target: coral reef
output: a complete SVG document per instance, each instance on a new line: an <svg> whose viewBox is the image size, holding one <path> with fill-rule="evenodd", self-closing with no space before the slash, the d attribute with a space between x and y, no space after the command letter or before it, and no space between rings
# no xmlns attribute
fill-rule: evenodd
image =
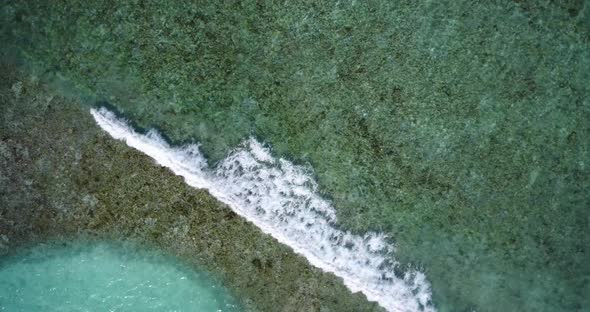
<svg viewBox="0 0 590 312"><path fill-rule="evenodd" d="M590 232L589 228L590 186L590 6L589 1L479 1L455 0L432 1L384 0L350 1L129 1L115 5L107 1L64 1L56 3L33 1L10 1L0 9L2 49L40 76L53 81L53 88L63 93L106 99L141 127L157 126L174 142L198 140L213 163L250 134L271 145L275 154L299 163L311 163L323 193L333 201L342 226L355 232L380 231L392 236L403 261L424 268L432 283L434 303L443 311L578 310L590 304Z"/></svg>

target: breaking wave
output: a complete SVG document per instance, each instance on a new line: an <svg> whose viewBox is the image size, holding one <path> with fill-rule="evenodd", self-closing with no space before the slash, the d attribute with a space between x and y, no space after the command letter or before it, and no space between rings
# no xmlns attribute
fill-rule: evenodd
<svg viewBox="0 0 590 312"><path fill-rule="evenodd" d="M337 221L334 208L331 203L320 196L317 190L317 185L308 169L295 165L286 159L272 157L269 149L253 138L244 141L213 168L209 168L206 161L197 144L175 147L169 145L154 129L144 134L136 132L127 122L105 108L90 110L97 124L114 138L125 141L128 145L150 156L158 163L184 178L187 184L193 187L206 189L215 197L226 204L234 211L279 241L305 257L311 264L325 271L330 272L343 279L345 285L353 292L362 292L370 301L374 301L389 311L436 311L431 302L430 285L423 272L398 269L400 265L394 258L394 248L381 233L370 233L360 236L338 229L335 225Z"/></svg>

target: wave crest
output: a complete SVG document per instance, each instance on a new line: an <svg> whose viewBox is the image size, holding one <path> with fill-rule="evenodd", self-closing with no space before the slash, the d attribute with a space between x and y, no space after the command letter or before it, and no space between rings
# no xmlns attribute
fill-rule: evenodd
<svg viewBox="0 0 590 312"><path fill-rule="evenodd" d="M179 147L170 146L154 129L145 134L138 133L124 121L105 108L91 109L91 113L99 126L114 138L125 141L128 145L150 156L159 164L168 168L185 179L191 187L208 189L211 194L266 233L305 257L311 264L325 271L330 272L343 279L344 284L353 292L362 292L370 300L376 302L388 311L436 311L431 302L430 284L423 273L415 270L401 270L394 257L395 247L387 241L386 236L380 233L368 233L362 236L343 231L335 226L337 222L334 206L318 194L317 185L308 169L281 158L273 158L269 148L250 137L235 149L214 168L209 168L206 160L196 144Z"/></svg>

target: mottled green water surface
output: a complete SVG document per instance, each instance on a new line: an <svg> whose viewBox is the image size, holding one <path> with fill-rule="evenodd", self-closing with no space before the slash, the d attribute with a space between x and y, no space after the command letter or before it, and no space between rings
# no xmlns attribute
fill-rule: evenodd
<svg viewBox="0 0 590 312"><path fill-rule="evenodd" d="M361 1L131 1L115 4L99 1L7 1L1 11L3 49L46 78L70 82L67 89L104 98L141 126L156 125L175 141L198 140L213 163L251 133L272 145L275 153L312 166L324 194L333 200L342 226L360 232L371 230L388 232L397 244L399 258L424 268L433 285L434 301L441 311L532 311L581 310L590 306L590 196L590 1Z"/></svg>
<svg viewBox="0 0 590 312"><path fill-rule="evenodd" d="M100 310L117 311L240 311L239 307L227 291L216 281L205 274L183 265L176 260L153 250L146 250L133 246L101 242L81 242L62 244L49 243L28 249L8 258L0 258L0 311L96 311Z"/></svg>

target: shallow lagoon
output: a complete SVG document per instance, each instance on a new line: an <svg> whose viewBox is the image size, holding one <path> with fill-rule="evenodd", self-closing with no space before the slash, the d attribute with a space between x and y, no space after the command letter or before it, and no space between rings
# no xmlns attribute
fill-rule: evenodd
<svg viewBox="0 0 590 312"><path fill-rule="evenodd" d="M52 244L40 245L4 259L0 263L0 311L97 311L101 310L118 311L241 311L237 304L225 288L209 276L182 264L174 258L165 256L154 250L146 250L133 246L107 242L93 243L76 242L68 244Z"/></svg>

